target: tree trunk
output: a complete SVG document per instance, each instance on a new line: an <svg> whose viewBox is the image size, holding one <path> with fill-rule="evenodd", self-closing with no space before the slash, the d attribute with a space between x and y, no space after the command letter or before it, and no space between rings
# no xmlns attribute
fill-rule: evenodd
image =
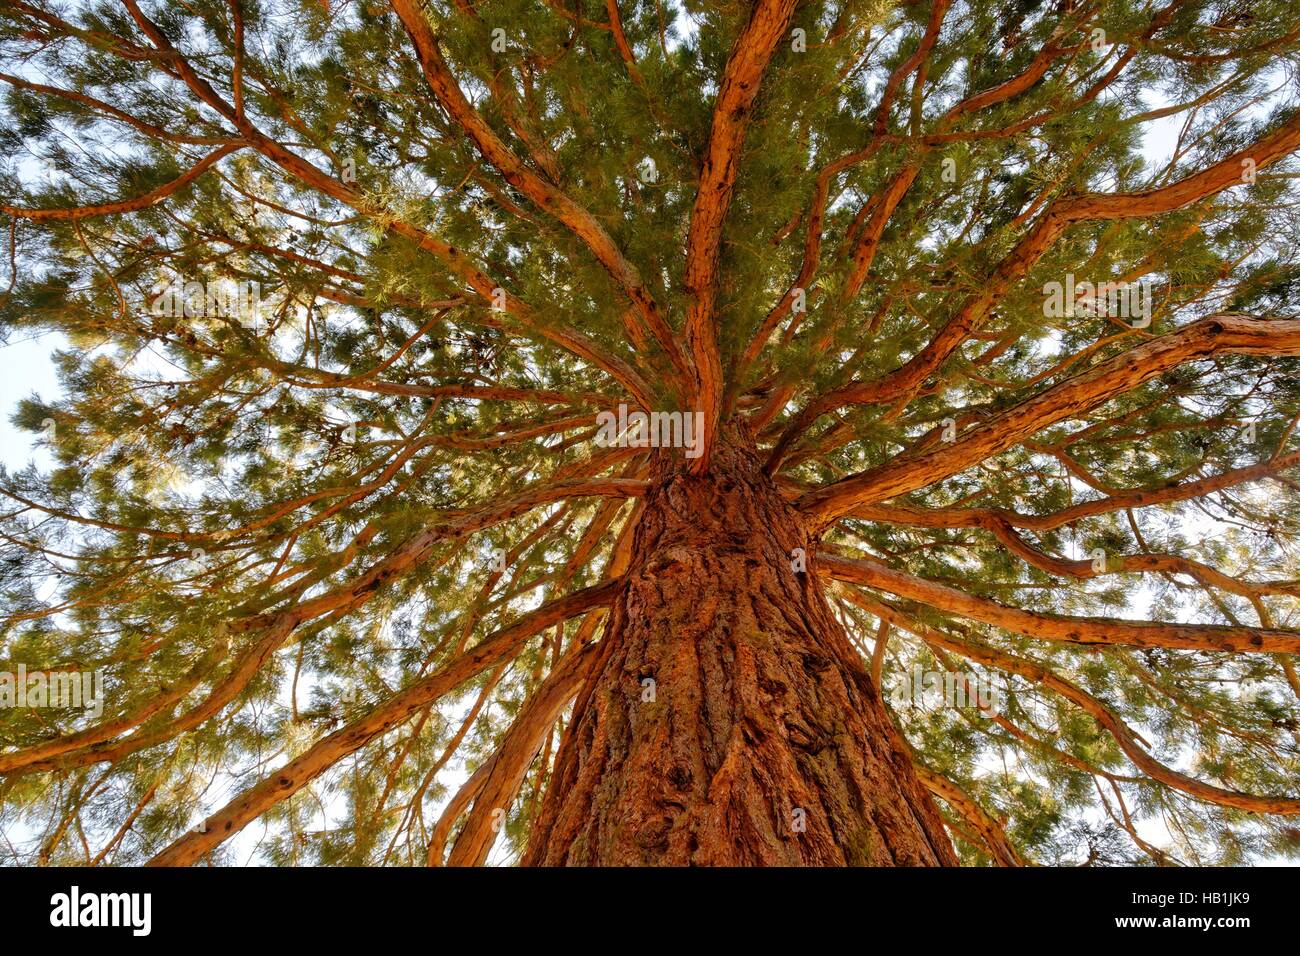
<svg viewBox="0 0 1300 956"><path fill-rule="evenodd" d="M662 479L647 496L625 588L615 599L592 673L577 700L525 858L526 865L953 865L957 862L939 816L861 661L822 594L815 570L814 546L799 515L782 499L746 438L727 431L705 476L671 473L668 453L661 453Z"/></svg>

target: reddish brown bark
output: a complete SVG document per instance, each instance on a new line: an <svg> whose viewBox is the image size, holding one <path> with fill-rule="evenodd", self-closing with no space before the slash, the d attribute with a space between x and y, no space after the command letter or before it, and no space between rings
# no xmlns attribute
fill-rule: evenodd
<svg viewBox="0 0 1300 956"><path fill-rule="evenodd" d="M783 501L747 439L727 430L705 475L672 474L666 460L646 497L625 585L615 599L592 675L578 697L524 861L532 865L942 865L956 862L942 823L864 666L823 597L816 574L814 545L800 516ZM795 548L807 556L807 572L795 571Z"/></svg>

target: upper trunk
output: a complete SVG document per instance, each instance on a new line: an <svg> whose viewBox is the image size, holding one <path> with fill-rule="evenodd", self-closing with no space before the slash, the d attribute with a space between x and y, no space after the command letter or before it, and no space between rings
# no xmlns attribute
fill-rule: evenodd
<svg viewBox="0 0 1300 956"><path fill-rule="evenodd" d="M668 474L646 497L624 589L613 604L591 677L580 691L524 861L534 865L934 865L957 863L941 822L861 660L831 611L816 580L813 543L799 515L784 502L745 438L731 434L715 451L707 475Z"/></svg>

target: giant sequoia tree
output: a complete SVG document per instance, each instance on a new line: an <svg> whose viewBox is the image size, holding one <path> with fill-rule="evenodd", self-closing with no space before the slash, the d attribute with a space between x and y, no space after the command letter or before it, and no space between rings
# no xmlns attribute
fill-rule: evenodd
<svg viewBox="0 0 1300 956"><path fill-rule="evenodd" d="M54 331L63 390L10 411L53 459L1 474L5 672L102 675L102 711L7 701L0 715L3 852L16 862L462 864L547 864L1062 864L1239 862L1300 852L1299 510L1300 226L1291 154L1300 148L1300 17L1290 0L768 0L677 4L669 0L3 0L3 335L11 342Z"/></svg>

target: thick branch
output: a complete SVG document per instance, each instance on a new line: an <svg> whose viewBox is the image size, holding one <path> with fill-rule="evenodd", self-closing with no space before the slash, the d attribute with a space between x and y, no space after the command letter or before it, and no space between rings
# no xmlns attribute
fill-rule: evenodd
<svg viewBox="0 0 1300 956"><path fill-rule="evenodd" d="M522 708L489 761L490 769L480 778L478 771L464 787L474 789L474 804L447 859L447 866L482 866L496 836L494 825L495 810L505 811L512 802L548 731L575 694L595 656L597 645L588 644L572 650ZM429 865L437 865L441 860L442 846L451 825L465 805L454 798L436 825L429 850Z"/></svg>
<svg viewBox="0 0 1300 956"><path fill-rule="evenodd" d="M236 142L221 146L204 157L179 177L140 196L116 202L64 208L33 209L0 204L0 211L17 218L40 222L72 220L138 211L154 205L171 195L197 178L211 166L226 156L244 147L246 143Z"/></svg>
<svg viewBox="0 0 1300 956"><path fill-rule="evenodd" d="M407 687L348 726L324 738L294 760L243 793L205 820L201 832L189 832L149 861L150 866L189 866L261 815L288 798L340 760L401 724L415 713L488 668L515 655L528 638L561 621L611 601L622 581L614 580L570 594L530 612L514 624L492 634L468 652L431 675Z"/></svg>
<svg viewBox="0 0 1300 956"><path fill-rule="evenodd" d="M1264 168L1300 148L1300 112L1292 119L1260 141L1217 162L1206 169L1163 187L1132 194L1096 194L1062 198L1053 202L1035 224L993 272L981 290L970 298L921 351L899 368L873 381L851 383L815 399L791 422L777 447L784 450L820 416L846 404L879 404L894 401L917 388L932 375L980 323L1007 289L1026 275L1070 224L1083 221L1149 217L1172 211L1242 183L1244 164ZM779 461L778 455L768 467L774 468Z"/></svg>
<svg viewBox="0 0 1300 956"><path fill-rule="evenodd" d="M819 551L817 561L821 570L833 578L881 590L942 610L1026 636L1082 645L1155 647L1236 653L1249 652L1300 653L1300 632L1229 625L1167 623L1035 613L1004 605L890 568L869 558L850 559Z"/></svg>
<svg viewBox="0 0 1300 956"><path fill-rule="evenodd" d="M690 296L685 330L693 362L695 410L705 412L702 453L691 466L698 474L707 468L721 413L724 382L717 337L715 302L718 264L723 226L733 193L743 140L764 74L787 28L796 5L795 0L758 0L748 23L734 43L718 92L708 146L705 153L687 241L685 285Z"/></svg>
<svg viewBox="0 0 1300 956"><path fill-rule="evenodd" d="M1300 800L1282 797L1263 797L1222 788L1195 779L1169 767L1154 758L1139 742L1136 734L1103 702L1040 664L983 645L961 640L913 621L888 606L871 601L872 611L925 640L973 661L1016 675L1056 693L1080 707L1110 733L1126 756L1152 779L1206 802L1253 812L1286 815L1300 815Z"/></svg>
<svg viewBox="0 0 1300 956"><path fill-rule="evenodd" d="M803 496L798 506L825 524L861 505L883 501L941 480L1019 443L1048 425L1083 413L1164 374L1169 369L1219 353L1267 355L1300 355L1300 320L1272 321L1232 315L1224 315L1202 320L1131 349L1049 389L1011 409L985 420L952 442L927 452L896 458L876 468L849 477Z"/></svg>
<svg viewBox="0 0 1300 956"><path fill-rule="evenodd" d="M1007 867L1024 867L1025 862L1008 838L1001 824L981 807L964 791L949 779L917 762L913 765L919 779L932 793L940 797L973 826L998 866Z"/></svg>
<svg viewBox="0 0 1300 956"><path fill-rule="evenodd" d="M469 137L486 161L499 170L508 182L561 222L588 247L638 309L649 330L681 376L687 375L685 359L649 290L637 270L626 258L598 221L564 192L528 168L497 135L467 100L443 58L424 14L414 0L391 0L392 6L401 20L415 48L428 85L441 105Z"/></svg>

